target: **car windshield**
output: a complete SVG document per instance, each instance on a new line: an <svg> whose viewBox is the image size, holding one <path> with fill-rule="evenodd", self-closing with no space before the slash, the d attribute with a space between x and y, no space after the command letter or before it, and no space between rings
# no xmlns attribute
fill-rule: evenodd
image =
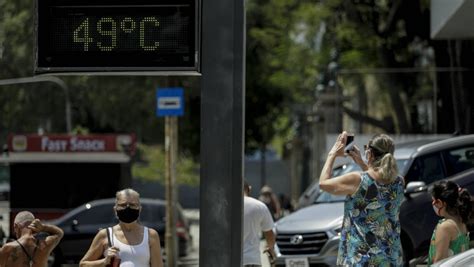
<svg viewBox="0 0 474 267"><path fill-rule="evenodd" d="M407 174L402 172L406 171L405 170L406 168L407 163L408 165L408 159L397 159L396 161L399 173L401 176L405 176Z"/></svg>
<svg viewBox="0 0 474 267"><path fill-rule="evenodd" d="M350 172L357 171L361 171L361 169L357 164L353 163L348 163L343 165L342 165L333 169L333 177L339 176Z"/></svg>
<svg viewBox="0 0 474 267"><path fill-rule="evenodd" d="M346 196L344 195L333 195L329 193L322 191L315 201L314 204L327 203L338 202L342 202L345 200Z"/></svg>

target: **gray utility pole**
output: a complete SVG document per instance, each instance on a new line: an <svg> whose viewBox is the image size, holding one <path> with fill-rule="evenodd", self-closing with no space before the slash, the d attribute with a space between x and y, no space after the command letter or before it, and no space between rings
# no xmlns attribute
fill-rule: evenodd
<svg viewBox="0 0 474 267"><path fill-rule="evenodd" d="M199 265L207 267L242 267L242 261L243 167L245 76L245 17L244 0L202 0L202 67L201 90L201 143L200 226L200 246Z"/></svg>
<svg viewBox="0 0 474 267"><path fill-rule="evenodd" d="M0 80L0 85L10 85L30 83L45 82L50 82L54 83L63 89L65 96L65 111L66 127L67 133L70 133L72 125L71 118L71 108L69 94L69 89L66 83L62 80L56 77L52 76L37 76L35 77L28 77L9 79Z"/></svg>

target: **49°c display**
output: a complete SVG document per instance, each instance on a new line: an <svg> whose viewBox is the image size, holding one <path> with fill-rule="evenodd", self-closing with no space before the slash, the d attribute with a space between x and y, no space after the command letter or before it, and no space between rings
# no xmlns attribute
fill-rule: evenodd
<svg viewBox="0 0 474 267"><path fill-rule="evenodd" d="M91 71L164 70L168 71L179 70L198 70L199 63L198 4L195 0L43 0L36 0L37 16L36 73L71 71Z"/></svg>

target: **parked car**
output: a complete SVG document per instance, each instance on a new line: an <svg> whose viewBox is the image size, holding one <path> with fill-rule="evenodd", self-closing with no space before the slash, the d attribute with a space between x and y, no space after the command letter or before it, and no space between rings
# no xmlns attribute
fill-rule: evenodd
<svg viewBox="0 0 474 267"><path fill-rule="evenodd" d="M298 201L298 205L297 207L298 209L306 207L313 204L319 195L320 191L319 185L319 181L318 180L314 180L302 194L299 199ZM359 171L361 170L359 166L355 164L343 164L338 166L333 169L333 176L337 176L343 173L346 173L354 171Z"/></svg>
<svg viewBox="0 0 474 267"><path fill-rule="evenodd" d="M59 266L64 263L77 263L83 257L90 246L94 237L100 229L112 226L118 223L115 215L113 209L115 202L114 198L91 201L74 209L57 219L49 222L61 228L64 232L64 237L53 252L53 266ZM164 200L141 198L142 209L139 220L145 226L155 229L158 233L160 237L161 245L164 251L165 218L166 203ZM176 228L178 243L178 251L180 256L186 256L190 249L192 244L192 239L189 232L189 224L183 213L182 208L178 205L177 211Z"/></svg>
<svg viewBox="0 0 474 267"><path fill-rule="evenodd" d="M10 175L8 166L4 163L0 162L0 201L9 201L10 189Z"/></svg>
<svg viewBox="0 0 474 267"><path fill-rule="evenodd" d="M439 140L421 140L396 145L395 157L398 165L400 174L405 177L406 186L405 193L405 198L400 210L401 234L402 244L406 263L413 258L421 256L427 253L432 232L438 220L431 207L431 197L429 190L434 183L443 179L448 179L457 183L474 194L474 135L469 135ZM290 263L301 262L302 266L308 266L303 262L333 266L335 262L339 238L337 234L341 226L343 214L343 200L345 196L340 197L332 196L322 192L313 205L302 209L281 219L275 225L276 239L277 265L291 266ZM352 166L340 166L336 168L334 173L338 175L359 169L356 164L348 164ZM320 194L318 190L313 190L314 194Z"/></svg>
<svg viewBox="0 0 474 267"><path fill-rule="evenodd" d="M435 267L457 267L474 266L474 249L470 249L462 253L455 255L452 256L443 260L432 265L430 266Z"/></svg>
<svg viewBox="0 0 474 267"><path fill-rule="evenodd" d="M281 219L275 223L276 240L275 251L277 256L276 261L276 266L299 266L306 267L310 264L314 264L318 266L335 266L338 251L339 235L342 224L344 202L345 196L340 196L332 195L326 192L321 192L313 204L303 208Z"/></svg>

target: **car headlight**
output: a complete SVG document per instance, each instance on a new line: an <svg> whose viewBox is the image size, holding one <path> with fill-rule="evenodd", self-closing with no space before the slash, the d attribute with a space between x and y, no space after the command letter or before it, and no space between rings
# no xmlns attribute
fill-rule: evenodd
<svg viewBox="0 0 474 267"><path fill-rule="evenodd" d="M330 237L336 236L340 236L341 234L343 222L343 221L342 217L341 219L336 222L338 223L335 223L333 228L329 231L332 236Z"/></svg>
<svg viewBox="0 0 474 267"><path fill-rule="evenodd" d="M343 226L340 226L336 228L331 230L331 233L335 236L339 236L341 235L342 227Z"/></svg>

